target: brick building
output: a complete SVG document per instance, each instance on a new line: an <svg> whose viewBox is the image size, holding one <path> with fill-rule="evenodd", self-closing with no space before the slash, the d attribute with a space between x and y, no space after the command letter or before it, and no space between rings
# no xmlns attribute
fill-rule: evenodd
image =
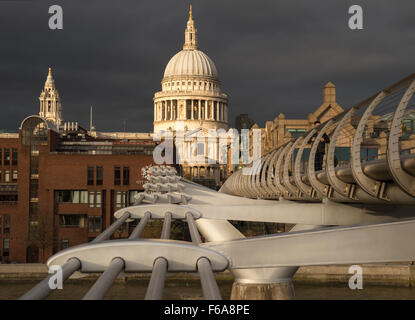
<svg viewBox="0 0 415 320"><path fill-rule="evenodd" d="M0 133L0 257L3 262L42 262L54 253L67 247L87 242L94 238L113 222L113 213L120 208L132 204L136 193L142 191L144 181L141 175L142 168L153 163L152 151L155 145L149 133L106 133L86 130L75 123L66 123L62 122L60 101L50 70L45 86L41 94L39 115L30 116L23 120L18 133ZM124 225L114 236L124 237L132 226Z"/></svg>

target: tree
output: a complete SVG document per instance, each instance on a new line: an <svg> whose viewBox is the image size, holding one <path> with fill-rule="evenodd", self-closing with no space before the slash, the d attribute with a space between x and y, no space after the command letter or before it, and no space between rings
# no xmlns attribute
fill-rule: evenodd
<svg viewBox="0 0 415 320"><path fill-rule="evenodd" d="M45 253L46 249L53 246L57 242L53 235L53 231L54 227L53 222L51 218L45 215L39 215L39 219L32 225L30 225L29 232L29 241L31 245L38 246L42 251L42 263L46 262L45 256L46 257Z"/></svg>

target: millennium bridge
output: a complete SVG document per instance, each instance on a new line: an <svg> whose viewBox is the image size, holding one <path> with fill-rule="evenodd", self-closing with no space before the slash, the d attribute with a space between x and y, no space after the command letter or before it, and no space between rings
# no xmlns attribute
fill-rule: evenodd
<svg viewBox="0 0 415 320"><path fill-rule="evenodd" d="M414 104L415 74L406 78L382 90L360 103L315 128L275 149L230 176L218 192L179 177L175 169L167 166L153 166L143 193L138 194L134 205L115 212L116 221L90 243L69 248L57 253L48 260L47 266L58 265L62 267L63 280L68 279L76 270L85 273L102 273L83 298L87 300L103 299L120 273L152 273L144 299L162 299L164 284L167 273L183 272L198 273L205 299L222 299L213 273L228 269L235 278L230 299L291 299L295 297L292 279L299 266L394 262L415 260L415 194L415 136L412 131L415 123L408 119ZM246 237L228 220L282 223L295 225L289 232L260 236ZM187 221L192 242L169 239L172 220ZM44 299L53 291L48 284L52 274L19 299ZM163 219L161 239L140 239L140 235L148 222L155 219ZM112 234L124 223L135 219L140 220L128 239L109 240ZM324 136L331 137L322 168L316 171L316 155L319 143ZM342 159L336 151L342 148L348 152L348 159ZM368 158L369 151L375 145L378 151Z"/></svg>

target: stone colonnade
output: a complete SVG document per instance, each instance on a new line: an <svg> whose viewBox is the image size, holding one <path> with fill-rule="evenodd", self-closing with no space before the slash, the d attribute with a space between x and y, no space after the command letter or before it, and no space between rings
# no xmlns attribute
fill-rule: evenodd
<svg viewBox="0 0 415 320"><path fill-rule="evenodd" d="M183 168L184 174L188 174L194 179L214 179L218 178L221 179L224 174L224 168L220 166L198 165L193 165L191 166L184 166Z"/></svg>
<svg viewBox="0 0 415 320"><path fill-rule="evenodd" d="M227 110L227 104L223 102L215 100L199 99L185 99L185 117L180 117L179 103L177 99L169 99L155 102L154 107L154 121L181 120L208 120L226 122L228 121Z"/></svg>

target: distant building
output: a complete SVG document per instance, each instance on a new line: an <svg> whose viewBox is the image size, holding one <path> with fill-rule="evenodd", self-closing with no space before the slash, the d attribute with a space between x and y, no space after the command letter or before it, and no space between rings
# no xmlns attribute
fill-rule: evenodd
<svg viewBox="0 0 415 320"><path fill-rule="evenodd" d="M286 142L303 134L307 131L314 127L314 122L318 120L322 123L335 116L343 112L342 107L336 102L336 87L332 82L328 82L324 87L323 94L323 103L312 113L305 119L287 119L284 114L280 113L273 121L266 121L265 128L261 128L255 123L250 129L261 129L261 138L262 144L261 149L262 153L266 153L286 143Z"/></svg>
<svg viewBox="0 0 415 320"><path fill-rule="evenodd" d="M248 117L248 114L239 114L235 119L235 127L238 131L240 134L241 130L242 129L250 129L255 123L256 122L252 119Z"/></svg>
<svg viewBox="0 0 415 320"><path fill-rule="evenodd" d="M332 82L328 82L324 87L323 94L323 103L312 113L305 119L287 119L283 114L279 114L273 121L266 121L265 128L261 128L256 124L251 127L250 134L250 139L251 143L253 139L253 130L258 128L261 132L261 154L263 155L290 141L293 141L301 135L315 127L314 123L318 120L322 123L343 113L343 108L336 102L336 87ZM388 134L392 123L393 113L389 113L382 116L374 114L369 117L364 132L361 143L361 156L364 161L368 160L381 159L386 157ZM350 160L351 147L357 126L361 118L361 114L355 114L351 118L344 126L337 141L334 155L336 160L336 164L340 166L347 164ZM400 140L402 154L415 153L415 111L412 109L407 109L402 125L402 135ZM330 137L336 127L336 122L328 128L327 133ZM308 156L311 145L308 145L304 151L304 156ZM252 144L250 144L250 154L253 154Z"/></svg>
<svg viewBox="0 0 415 320"><path fill-rule="evenodd" d="M144 179L141 175L142 168L153 163L152 154L155 144L150 133L91 132L81 127L76 122L62 123L62 105L50 70L40 98L40 114L26 117L22 122L18 133L0 133L0 257L3 262L42 262L54 253L67 247L87 242L94 238L114 221L113 213L120 208L130 205L134 202L134 195L143 190ZM126 224L114 236L127 237L127 229L134 227Z"/></svg>

